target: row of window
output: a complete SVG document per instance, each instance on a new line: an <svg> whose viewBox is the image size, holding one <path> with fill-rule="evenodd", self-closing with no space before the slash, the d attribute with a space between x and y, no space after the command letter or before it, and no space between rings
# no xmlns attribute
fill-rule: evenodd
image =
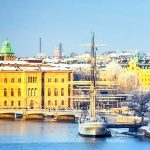
<svg viewBox="0 0 150 150"><path fill-rule="evenodd" d="M10 81L12 83L14 83L15 82L15 78L11 78ZM4 83L8 83L8 78L4 78ZM18 83L21 83L21 78L19 78L17 79Z"/></svg>
<svg viewBox="0 0 150 150"><path fill-rule="evenodd" d="M6 101L4 101L4 106L8 106L8 102ZM19 107L20 105L21 107L21 101L20 100L17 102ZM14 101L11 101L10 104L12 106L14 106Z"/></svg>
<svg viewBox="0 0 150 150"><path fill-rule="evenodd" d="M32 89L28 88L28 96L36 96L37 94L37 88L30 88Z"/></svg>
<svg viewBox="0 0 150 150"><path fill-rule="evenodd" d="M56 87L54 90L54 96L58 96L58 89ZM48 94L46 95L51 96L51 90L52 89L48 88ZM61 96L64 96L64 88L61 88Z"/></svg>
<svg viewBox="0 0 150 150"><path fill-rule="evenodd" d="M37 94L37 88L28 88L28 96L36 96ZM58 96L59 92L58 94L58 90L56 87L54 90L54 96ZM12 87L10 91L10 96L14 96L15 94L14 95L14 90ZM4 96L7 97L8 96L8 92L6 88L4 90ZM20 96L21 96L21 91L20 87L17 91L17 95ZM51 90L52 89L48 88L48 92L47 95L50 96L51 96L52 92L51 94ZM61 96L64 96L64 88L61 88Z"/></svg>
<svg viewBox="0 0 150 150"><path fill-rule="evenodd" d="M48 106L54 105L53 104L51 101L51 100L48 101ZM61 101L61 106L65 105L64 104L64 100ZM55 99L54 104L56 107L58 103L57 104L57 100L56 101Z"/></svg>
<svg viewBox="0 0 150 150"><path fill-rule="evenodd" d="M37 77L29 76L28 79L28 83L36 83L37 81ZM11 83L15 83L15 78L11 78L10 81ZM4 78L4 83L8 83L8 78ZM16 82L18 81L18 83L21 83L21 78L18 78ZM54 81L56 84L58 82L58 78L55 78ZM51 78L48 78L48 81L49 83L52 82ZM63 79L62 77L61 82L64 83L64 78Z"/></svg>
<svg viewBox="0 0 150 150"><path fill-rule="evenodd" d="M14 96L14 89L12 88L11 87L10 96ZM8 92L6 88L4 90L4 95L5 97L8 96ZM21 96L21 89L19 88L17 92L17 95L20 96Z"/></svg>
<svg viewBox="0 0 150 150"><path fill-rule="evenodd" d="M55 78L54 81L56 84L58 82L58 78ZM52 80L51 78L48 78L48 81L49 83L53 81ZM64 78L61 78L61 82L64 83Z"/></svg>
<svg viewBox="0 0 150 150"><path fill-rule="evenodd" d="M30 107L33 107L34 105L34 101L32 99L30 102ZM4 106L9 106L9 105L8 101L4 101ZM12 101L14 100L10 101L10 106L12 106L13 108L14 104L14 101ZM51 101L51 100L48 101L48 106L54 105L53 104ZM19 101L21 100L17 101L17 105L20 106L21 106L21 101ZM55 99L54 104L56 107L58 103L57 104L57 100L56 101ZM64 104L64 100L62 100L61 103L62 107Z"/></svg>
<svg viewBox="0 0 150 150"><path fill-rule="evenodd" d="M37 77L32 76L28 76L28 83L36 83L37 81Z"/></svg>

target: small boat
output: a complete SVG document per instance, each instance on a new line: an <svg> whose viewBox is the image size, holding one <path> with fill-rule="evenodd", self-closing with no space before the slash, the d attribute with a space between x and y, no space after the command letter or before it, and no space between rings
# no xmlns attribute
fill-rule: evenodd
<svg viewBox="0 0 150 150"><path fill-rule="evenodd" d="M95 106L96 100L96 57L95 59L96 55L94 39L94 32L92 36L91 47L91 85L90 89L91 87L90 93L91 91L90 98L90 111L88 116L87 114L87 116L83 114L80 118L78 122L79 128L78 126L78 131L79 135L89 137L99 137L111 135L109 131L108 133L106 120L99 115L96 114L96 110Z"/></svg>

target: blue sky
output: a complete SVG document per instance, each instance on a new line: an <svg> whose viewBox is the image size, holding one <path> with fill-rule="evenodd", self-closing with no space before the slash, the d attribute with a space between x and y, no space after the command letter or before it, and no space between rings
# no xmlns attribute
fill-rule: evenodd
<svg viewBox="0 0 150 150"><path fill-rule="evenodd" d="M11 42L16 55L17 56L34 56L38 51L38 45L39 37L42 37L42 50L48 55L53 55L53 49L61 42L63 45L63 49L66 54L73 52L81 53L87 50L79 46L81 44L86 44L90 42L91 32L95 32L96 42L99 43L105 43L109 46L100 49L99 51L112 50L116 50L118 51L130 49L136 49L142 52L148 52L150 49L150 0L0 0L0 48L4 40L8 38Z"/></svg>

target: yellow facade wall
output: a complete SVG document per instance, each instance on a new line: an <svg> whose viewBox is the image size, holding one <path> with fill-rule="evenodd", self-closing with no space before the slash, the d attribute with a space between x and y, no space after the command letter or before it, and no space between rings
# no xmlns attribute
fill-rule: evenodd
<svg viewBox="0 0 150 150"><path fill-rule="evenodd" d="M150 90L150 69L143 69L139 68L134 60L130 60L129 65L130 66L126 68L126 71L132 71L136 73L139 79L140 85L139 90L145 92L149 92Z"/></svg>
<svg viewBox="0 0 150 150"><path fill-rule="evenodd" d="M69 78L70 75L71 77L71 80L73 80L73 78L70 73L68 72L62 72L58 71L60 72L45 72L44 75L44 101L44 107L47 109L67 109L68 107L72 107L72 103L71 105L69 101L70 100L70 96L74 93L70 93L73 92L69 90L70 86ZM72 86L71 88L73 88Z"/></svg>
<svg viewBox="0 0 150 150"><path fill-rule="evenodd" d="M71 97L73 93L73 84L69 84L74 82L73 81L73 72L69 71L43 71L45 72L39 71L0 71L0 108L4 108L23 109L42 109L40 108L49 109L64 109L71 108L73 103ZM48 89L51 89L51 95L48 95ZM54 93L55 89L57 89L58 94Z"/></svg>

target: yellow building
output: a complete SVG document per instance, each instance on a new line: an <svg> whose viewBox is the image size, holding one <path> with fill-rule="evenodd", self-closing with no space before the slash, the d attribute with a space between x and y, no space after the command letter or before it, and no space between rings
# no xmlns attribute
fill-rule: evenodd
<svg viewBox="0 0 150 150"><path fill-rule="evenodd" d="M72 85L73 77L73 72L70 70L59 70L56 68L51 69L50 65L46 70L45 67L18 66L14 65L16 66L1 66L0 69L0 108L14 108L27 109L25 108L32 109L37 109L46 108L51 109L55 108L56 109L61 108L65 109L73 107L72 106L72 99L71 97L73 93L72 91L73 89Z"/></svg>
<svg viewBox="0 0 150 150"><path fill-rule="evenodd" d="M140 92L149 92L150 90L150 69L146 68L145 69L143 68L138 67L138 66L134 59L130 60L127 67L125 68L120 68L119 64L112 62L107 66L101 70L100 71L100 80L106 82L106 84L111 82L113 84L118 84L118 87L121 82L121 84L125 84L121 86L126 86L126 89L131 92L131 90L136 90ZM128 87L132 85L132 87Z"/></svg>
<svg viewBox="0 0 150 150"><path fill-rule="evenodd" d="M44 90L44 108L49 109L57 109L57 108L61 109L72 108L72 104L73 104L72 100L73 90L73 73L69 71L46 71L48 72L44 72L44 86L43 84Z"/></svg>
<svg viewBox="0 0 150 150"><path fill-rule="evenodd" d="M130 60L129 63L129 67L126 68L127 73L128 72L132 72L136 73L137 77L138 75L139 83L139 90L145 92L149 92L150 90L150 69L145 69L139 68L134 60Z"/></svg>

